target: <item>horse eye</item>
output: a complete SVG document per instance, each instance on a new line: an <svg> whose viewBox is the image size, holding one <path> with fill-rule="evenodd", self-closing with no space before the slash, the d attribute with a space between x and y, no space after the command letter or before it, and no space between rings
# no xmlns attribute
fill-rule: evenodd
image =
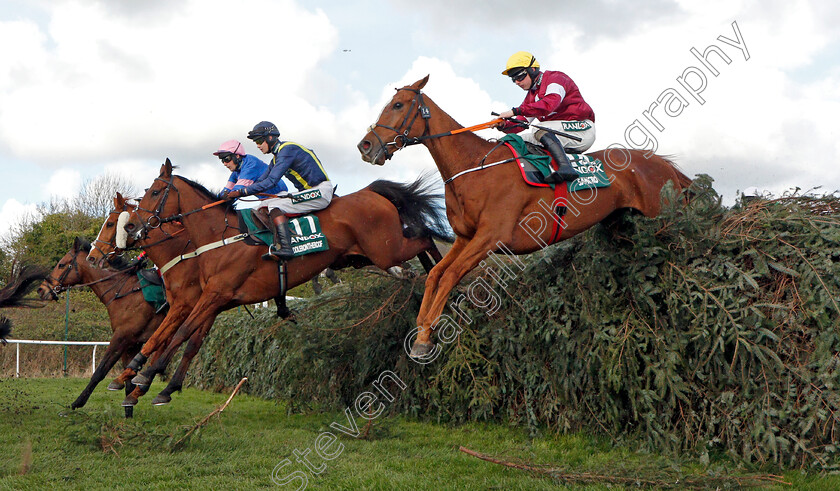
<svg viewBox="0 0 840 491"><path fill-rule="evenodd" d="M398 102L394 104L394 109L401 109L403 106L404 105L400 102Z"/></svg>
<svg viewBox="0 0 840 491"><path fill-rule="evenodd" d="M155 190L152 192L152 196L156 196L160 194L160 191L159 190Z"/></svg>
<svg viewBox="0 0 840 491"><path fill-rule="evenodd" d="M115 226L114 223L110 222L107 222L106 224L106 228L110 228Z"/></svg>

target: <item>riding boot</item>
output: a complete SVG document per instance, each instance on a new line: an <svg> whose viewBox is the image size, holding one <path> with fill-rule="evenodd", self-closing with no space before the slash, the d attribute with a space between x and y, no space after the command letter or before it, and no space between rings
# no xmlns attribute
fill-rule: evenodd
<svg viewBox="0 0 840 491"><path fill-rule="evenodd" d="M268 253L264 254L261 258L281 261L290 259L295 255L291 246L289 231L287 225L287 218L280 211L275 209L270 212L271 219L270 224L274 237L274 243L270 245Z"/></svg>
<svg viewBox="0 0 840 491"><path fill-rule="evenodd" d="M558 169L545 178L546 183L561 183L567 181L573 181L580 176L572 167L565 151L557 136L550 132L541 130L535 134L540 142L548 151L558 165Z"/></svg>

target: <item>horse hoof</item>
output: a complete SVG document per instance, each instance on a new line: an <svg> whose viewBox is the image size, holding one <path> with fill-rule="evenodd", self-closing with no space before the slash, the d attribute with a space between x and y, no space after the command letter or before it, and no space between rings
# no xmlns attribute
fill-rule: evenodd
<svg viewBox="0 0 840 491"><path fill-rule="evenodd" d="M410 354L411 358L419 359L426 358L434 350L435 346L433 343L423 343L415 342L412 347Z"/></svg>
<svg viewBox="0 0 840 491"><path fill-rule="evenodd" d="M125 385L126 384L114 380L107 386L107 390L113 391L122 390L124 389Z"/></svg>
<svg viewBox="0 0 840 491"><path fill-rule="evenodd" d="M131 407L135 406L138 402L138 398L131 396L127 396L124 400L121 405L124 407Z"/></svg>
<svg viewBox="0 0 840 491"><path fill-rule="evenodd" d="M171 402L171 397L167 395L163 394L158 394L152 401L152 405L158 406L163 405L165 405Z"/></svg>
<svg viewBox="0 0 840 491"><path fill-rule="evenodd" d="M141 373L139 374L138 374L132 379L132 383L138 386L144 387L148 387L152 380Z"/></svg>
<svg viewBox="0 0 840 491"><path fill-rule="evenodd" d="M84 406L85 404L85 402L81 402L77 400L78 401L74 401L71 405L71 409L75 410L76 409Z"/></svg>

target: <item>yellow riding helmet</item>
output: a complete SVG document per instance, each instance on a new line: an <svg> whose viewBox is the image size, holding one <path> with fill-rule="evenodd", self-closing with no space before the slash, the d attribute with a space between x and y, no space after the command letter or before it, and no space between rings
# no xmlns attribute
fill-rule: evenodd
<svg viewBox="0 0 840 491"><path fill-rule="evenodd" d="M540 66L536 59L531 53L524 51L519 51L510 56L507 62L506 69L501 73L504 75L508 75L510 70L516 68L539 68Z"/></svg>

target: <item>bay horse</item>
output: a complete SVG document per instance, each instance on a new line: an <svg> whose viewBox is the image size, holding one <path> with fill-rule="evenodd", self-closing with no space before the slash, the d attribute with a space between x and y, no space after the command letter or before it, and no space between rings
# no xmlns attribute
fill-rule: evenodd
<svg viewBox="0 0 840 491"><path fill-rule="evenodd" d="M437 199L420 180L408 185L379 180L359 191L334 198L326 209L315 212L330 246L328 250L295 257L287 262L286 285L291 288L309 280L327 267L334 269L372 265L387 270L417 256L429 270L434 262L442 259L433 240L450 240L442 228L444 221L441 211L435 204ZM136 403L136 397L143 395L139 387L148 386L155 375L162 372L180 345L189 340L181 362L166 388L153 400L153 405L170 402L173 391L180 390L190 362L197 352L218 314L233 307L261 302L278 296L282 291L279 280L278 263L261 259L268 246L253 246L237 241L215 248L211 248L189 260L199 273L201 296L160 357L132 379L139 388L124 403ZM150 242L149 231L170 222L180 221L194 246L201 249L239 234L235 211L225 204L220 206L215 195L199 184L175 174L169 159L160 168L160 174L147 190L125 226L131 241L141 246Z"/></svg>
<svg viewBox="0 0 840 491"><path fill-rule="evenodd" d="M584 231L620 210L636 210L650 218L661 212L660 192L669 180L677 190L687 188L691 182L669 159L635 150L619 149L604 150L588 154L604 162L611 186L571 193L565 203L556 200L551 188L530 186L524 182L518 164L498 165L511 160L511 153L505 146L482 138L465 129L421 91L429 79L428 75L413 84L397 89L395 96L386 104L377 122L373 124L358 145L363 161L382 166L395 152L408 145L422 144L428 149L445 183L446 214L457 238L452 248L427 277L424 296L417 318L418 327L410 355L416 359L427 360L437 355L431 335L438 323L448 321L442 313L450 292L465 275L490 255L499 251L524 254L536 251L558 240L565 240ZM534 231L529 219L540 218L545 223L558 222L557 231L550 225ZM562 219L553 212L558 204L566 204L568 212Z"/></svg>
<svg viewBox="0 0 840 491"><path fill-rule="evenodd" d="M121 358L125 366L163 321L165 313L155 313L155 308L144 299L137 273L143 263L129 264L125 262L114 265L118 270L108 270L95 267L85 260L91 249L90 243L77 236L72 247L62 258L38 288L39 297L44 300L57 300L60 293L70 289L86 286L90 288L107 310L113 335L105 352L84 390L70 406L73 410L84 406L97 385ZM133 417L133 408L127 407L125 411L125 417ZM126 386L127 395L133 390L133 386Z"/></svg>
<svg viewBox="0 0 840 491"><path fill-rule="evenodd" d="M165 266L175 258L195 251L195 246L184 232L183 226L176 222L164 224L148 231L148 239L143 249L151 261L161 269L167 300L170 306L166 316L154 333L146 342L120 375L109 384L108 390L120 390L128 385L135 387L131 380L148 358L152 364L158 359L177 330L190 313L201 295L199 271L187 261L176 262L170 267ZM108 265L115 257L119 258L122 251L117 246L117 236L120 231L118 225L120 214L133 212L136 206L126 200L121 194L117 193L114 199L114 207L106 218L94 243L87 257L87 261L100 267ZM279 317L287 317L289 313L284 297L276 298ZM123 405L130 407L137 402L138 395L127 389L128 393ZM148 385L138 386L138 393L147 391Z"/></svg>
<svg viewBox="0 0 840 491"><path fill-rule="evenodd" d="M12 274L4 287L0 289L0 308L15 307L41 307L30 299L24 298L48 275L45 269L35 265L25 265L18 270L16 274ZM0 344L6 345L6 338L11 334L12 322L6 316L0 316Z"/></svg>
<svg viewBox="0 0 840 491"><path fill-rule="evenodd" d="M131 380L147 359L156 362L177 330L191 312L201 295L201 289L199 271L188 261L180 261L166 269L166 265L175 258L195 251L195 245L191 242L182 225L174 221L148 230L147 239L143 248L149 259L161 270L169 308L166 316L153 334L136 354L120 375L109 384L108 390L119 390L129 386L135 388ZM100 267L106 265L122 252L117 246L118 234L126 232L118 227L120 215L132 213L136 207L128 201L118 192L114 200L114 207L104 222L90 252L87 257L87 261ZM148 386L137 386L138 392L128 391L123 405L129 407L135 405L140 392L144 393Z"/></svg>

